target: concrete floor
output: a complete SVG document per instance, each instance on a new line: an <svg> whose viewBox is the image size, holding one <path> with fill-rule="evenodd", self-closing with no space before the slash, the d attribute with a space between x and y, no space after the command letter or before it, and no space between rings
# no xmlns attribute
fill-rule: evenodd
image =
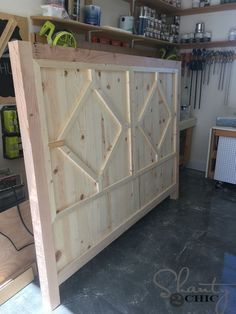
<svg viewBox="0 0 236 314"><path fill-rule="evenodd" d="M166 200L154 210L95 258L61 286L61 297L62 305L55 310L54 314L69 313L95 314L122 313L149 314L153 313L164 314L180 313L187 314L223 313L228 314L236 314L236 188L231 186L220 189L215 189L215 183L204 179L204 174L197 172L185 170L181 173L181 188L179 201ZM0 313L9 314L23 314L46 313L42 307L39 287L36 281L28 286L0 308ZM197 297L194 297L192 292L196 292Z"/></svg>

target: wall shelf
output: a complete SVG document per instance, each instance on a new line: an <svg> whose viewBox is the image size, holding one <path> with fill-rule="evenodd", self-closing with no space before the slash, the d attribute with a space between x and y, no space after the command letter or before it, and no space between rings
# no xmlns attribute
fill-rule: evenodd
<svg viewBox="0 0 236 314"><path fill-rule="evenodd" d="M175 44L164 41L159 40L137 35L132 34L127 32L119 31L118 29L107 27L101 27L90 25L83 23L70 20L63 20L58 18L41 16L32 16L31 18L34 25L42 26L44 22L49 20L55 24L58 28L63 29L67 29L78 33L82 32L83 33L91 34L92 33L110 37L124 41L133 42L139 45L144 45L152 47L157 47L155 48L162 47L171 46L180 49L208 48L221 47L236 47L236 41L217 41L186 44Z"/></svg>
<svg viewBox="0 0 236 314"><path fill-rule="evenodd" d="M224 40L226 41L220 41L204 42L198 43L184 44L180 44L178 47L181 49L189 49L200 48L204 48L225 47L236 47L236 40L234 41L228 41Z"/></svg>
<svg viewBox="0 0 236 314"><path fill-rule="evenodd" d="M149 6L155 9L159 10L159 12L164 13L171 15L175 15L184 16L190 15L203 14L215 12L220 12L225 11L236 10L236 3L232 3L208 6L208 7L199 8L181 9L169 4L162 0L136 0L136 4L144 5ZM132 0L126 0L124 1L131 2L132 2Z"/></svg>
<svg viewBox="0 0 236 314"><path fill-rule="evenodd" d="M44 16L32 16L31 19L34 25L42 26L44 22L49 21L53 22L57 28L70 30L77 33L81 32L91 35L91 33L110 37L124 41L132 42L139 45L143 45L155 47L172 46L176 46L178 45L169 42L155 39L137 35L127 32L121 31L118 29L112 27L108 27L102 26L104 27L95 26L75 21L71 20L65 20L57 18Z"/></svg>
<svg viewBox="0 0 236 314"><path fill-rule="evenodd" d="M159 10L159 12L164 13L171 15L181 15L182 10L174 6L169 4L162 0L136 0L136 4L141 5L149 6L152 8ZM128 2L132 2L132 0L127 0Z"/></svg>
<svg viewBox="0 0 236 314"><path fill-rule="evenodd" d="M220 12L225 11L236 10L236 3L229 3L227 4L223 4L211 6L206 7L202 8L201 8L181 9L179 15L184 16L190 15L203 14L215 12ZM178 16L178 13L177 14Z"/></svg>

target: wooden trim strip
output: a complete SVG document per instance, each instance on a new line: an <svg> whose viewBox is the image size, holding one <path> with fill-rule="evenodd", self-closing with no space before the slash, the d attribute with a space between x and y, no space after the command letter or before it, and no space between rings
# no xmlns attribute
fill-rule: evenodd
<svg viewBox="0 0 236 314"><path fill-rule="evenodd" d="M61 141L50 142L48 145L50 149L53 149L61 147L65 145L65 141L63 140L59 140Z"/></svg>
<svg viewBox="0 0 236 314"><path fill-rule="evenodd" d="M158 73L155 73L155 78L150 91L147 96L142 109L139 117L138 120L139 123L142 122L149 107L151 99L153 98L155 91L156 93L157 87Z"/></svg>
<svg viewBox="0 0 236 314"><path fill-rule="evenodd" d="M60 152L65 156L72 162L81 170L94 181L97 183L99 182L98 175L99 174L96 174L94 170L90 168L78 157L66 146L64 146L59 148Z"/></svg>
<svg viewBox="0 0 236 314"><path fill-rule="evenodd" d="M215 135L216 136L221 137L219 136L224 137L231 137L235 138L236 136L236 129L235 131L229 130L224 130L214 129Z"/></svg>
<svg viewBox="0 0 236 314"><path fill-rule="evenodd" d="M9 18L8 22L1 36L0 37L0 58L1 58L5 50L12 35L17 24L16 20L12 18Z"/></svg>
<svg viewBox="0 0 236 314"><path fill-rule="evenodd" d="M60 140L64 140L71 125L75 121L82 106L82 105L89 95L89 93L91 90L93 86L93 82L89 79L91 75L91 70L89 70L89 76L88 80L85 85L81 93L76 101L76 105L70 116L64 125L58 137L58 141Z"/></svg>
<svg viewBox="0 0 236 314"><path fill-rule="evenodd" d="M78 209L78 207L82 206L101 197L107 193L139 177L145 173L152 170L153 169L174 158L175 158L176 155L177 154L173 153L168 156L140 170L135 174L131 176L126 177L126 178L119 181L106 188L100 192L82 201L79 201L72 205L64 209L59 213L57 214L56 219L57 220L61 219L62 218L66 215Z"/></svg>
<svg viewBox="0 0 236 314"><path fill-rule="evenodd" d="M0 287L0 305L2 305L4 303L25 287L34 280L34 275L32 267L30 268L19 275L17 277L10 280L7 283Z"/></svg>
<svg viewBox="0 0 236 314"><path fill-rule="evenodd" d="M39 116L39 105L36 92L34 66L33 62L32 47L28 42L17 41L9 43L12 69L14 69L13 74L19 119L20 123L21 134L23 141L24 155L26 168L31 210L32 220L34 228L34 235L37 260L40 276L40 283L43 300L47 308L54 309L60 304L60 300L57 271L55 267L56 263L55 252L51 214L50 202L50 198L48 186L47 173L45 165L44 146L42 135L42 128Z"/></svg>

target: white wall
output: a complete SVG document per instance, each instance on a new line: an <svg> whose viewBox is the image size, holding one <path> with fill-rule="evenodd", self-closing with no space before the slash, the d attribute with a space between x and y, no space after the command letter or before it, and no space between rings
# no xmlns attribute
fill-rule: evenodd
<svg viewBox="0 0 236 314"><path fill-rule="evenodd" d="M101 6L102 11L101 24L104 25L110 25L108 26L118 27L118 23L120 15L129 15L130 10L130 6L129 3L121 0L95 0L95 3L99 6Z"/></svg>
<svg viewBox="0 0 236 314"><path fill-rule="evenodd" d="M198 120L198 124L194 131L193 138L193 142L191 159L188 167L204 171L206 166L209 131L211 127L215 125L215 121L217 116L231 115L236 114L236 62L234 62L233 68L229 102L228 106L224 106L224 93L217 90L218 84L219 76L211 77L210 85L205 87L203 90L202 107L200 110L195 110L194 115ZM206 30L211 30L213 34L212 40L226 40L229 30L232 26L236 26L236 10L229 11L181 17L181 26L180 33L192 32L195 28L196 23L200 22L204 22L206 26ZM183 7L188 7L191 1L183 0ZM231 48L223 48L227 50Z"/></svg>
<svg viewBox="0 0 236 314"><path fill-rule="evenodd" d="M5 12L7 13L25 16L29 16L35 14L39 14L41 11L40 6L43 2L43 0L1 0L0 3L0 10L1 12Z"/></svg>

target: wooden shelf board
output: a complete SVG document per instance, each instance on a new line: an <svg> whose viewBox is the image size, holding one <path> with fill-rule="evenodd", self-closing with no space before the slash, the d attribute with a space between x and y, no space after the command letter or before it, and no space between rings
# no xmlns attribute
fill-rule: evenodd
<svg viewBox="0 0 236 314"><path fill-rule="evenodd" d="M84 33L91 31L100 35L107 36L125 41L134 41L138 44L144 45L143 44L155 47L160 46L176 46L176 44L170 43L165 41L149 38L143 36L135 35L130 33L117 30L113 28L95 26L75 21L71 20L65 20L53 17L41 16L32 16L31 18L34 25L42 26L43 22L49 21L53 22L57 27L69 30L76 32L82 31Z"/></svg>
<svg viewBox="0 0 236 314"><path fill-rule="evenodd" d="M189 128L192 128L196 126L197 124L197 119L195 118L191 118L184 120L180 121L180 131L183 131Z"/></svg>
<svg viewBox="0 0 236 314"><path fill-rule="evenodd" d="M139 4L149 6L153 8L158 10L159 12L164 13L171 15L175 15L184 16L190 15L203 14L215 12L227 11L232 10L236 10L236 3L230 3L226 4L214 5L206 7L201 8L197 8L181 9L169 4L162 0L136 0L136 3ZM131 0L124 0L127 2L131 2Z"/></svg>
<svg viewBox="0 0 236 314"><path fill-rule="evenodd" d="M236 10L236 3L229 3L227 4L223 4L211 6L200 8L183 9L179 10L180 12L179 16L180 15L183 16L200 14L204 14L208 13L225 11L230 10Z"/></svg>
<svg viewBox="0 0 236 314"><path fill-rule="evenodd" d="M235 47L236 45L236 40L234 41L228 41L224 40L226 41L220 41L204 42L198 43L184 44L180 44L179 47L181 49L188 49L201 48L205 48L222 47Z"/></svg>

